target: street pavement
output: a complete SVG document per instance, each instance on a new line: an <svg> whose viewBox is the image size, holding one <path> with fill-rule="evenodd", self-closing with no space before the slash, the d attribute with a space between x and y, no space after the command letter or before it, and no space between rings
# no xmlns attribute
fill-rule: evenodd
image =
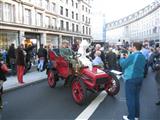
<svg viewBox="0 0 160 120"><path fill-rule="evenodd" d="M15 75L16 76L11 76L7 77L7 81L4 82L3 86L4 92L15 89L21 87L25 87L23 86L29 85L42 80L47 78L46 72L45 71L41 72L35 71L30 72L26 73L23 77L24 84L22 84L18 83L17 76Z"/></svg>
<svg viewBox="0 0 160 120"><path fill-rule="evenodd" d="M16 89L11 91L6 92L3 96L3 100L4 108L2 114L2 120L73 120L77 118L90 104L98 95L99 94L95 94L88 92L88 99L86 104L82 106L77 105L73 100L70 87L63 87L64 81L60 80L55 88L51 88L49 87L46 79L44 78L42 81L35 84L31 84L27 86L20 89ZM121 84L121 88L120 91L118 95L114 97L107 96L97 108L90 117L89 120L122 120L122 116L126 114L127 114L126 99L125 100L124 89L124 82L120 80ZM144 80L141 92L141 119L139 120L160 120L160 107L155 105L155 103L157 99L157 95L156 84L154 78L154 73L150 71L148 77ZM42 75L46 77L45 72L39 73L41 72L34 72L27 78L34 79L33 77Z"/></svg>

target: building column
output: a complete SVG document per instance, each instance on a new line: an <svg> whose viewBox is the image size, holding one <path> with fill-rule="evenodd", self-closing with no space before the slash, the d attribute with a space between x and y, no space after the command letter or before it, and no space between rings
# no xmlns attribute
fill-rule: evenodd
<svg viewBox="0 0 160 120"><path fill-rule="evenodd" d="M59 45L59 48L62 43L62 35L59 35L58 40L58 47Z"/></svg>
<svg viewBox="0 0 160 120"><path fill-rule="evenodd" d="M75 42L75 38L76 37L72 36L72 43L70 44L74 44Z"/></svg>
<svg viewBox="0 0 160 120"><path fill-rule="evenodd" d="M23 42L26 38L25 37L25 32L23 31L19 31L19 36L18 43L19 45L23 43Z"/></svg>
<svg viewBox="0 0 160 120"><path fill-rule="evenodd" d="M42 33L41 36L41 44L46 45L46 33Z"/></svg>

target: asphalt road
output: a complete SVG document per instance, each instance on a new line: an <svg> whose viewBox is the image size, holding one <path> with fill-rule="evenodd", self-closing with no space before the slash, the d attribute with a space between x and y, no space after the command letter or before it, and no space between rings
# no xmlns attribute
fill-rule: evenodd
<svg viewBox="0 0 160 120"><path fill-rule="evenodd" d="M71 89L68 87L63 87L63 81L62 81L58 83L56 88L53 88L53 89L49 87L47 81L46 81L38 83L6 93L3 95L4 109L2 113L2 120L74 120L90 103L98 94L89 94L88 98L88 102L85 105L81 106L77 105L73 100L71 94ZM121 80L121 88L120 92L117 96L113 97L107 96L105 99L96 110L92 115L89 120L122 120L122 115L127 114L127 110L125 102L124 88L124 84ZM150 72L147 79L144 80L142 89L141 94L141 120L160 120L160 107L155 106L156 99L157 97L156 84L154 80L154 73Z"/></svg>

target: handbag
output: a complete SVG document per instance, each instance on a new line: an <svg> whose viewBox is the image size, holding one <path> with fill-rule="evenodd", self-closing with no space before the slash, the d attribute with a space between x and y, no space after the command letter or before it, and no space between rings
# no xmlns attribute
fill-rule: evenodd
<svg viewBox="0 0 160 120"><path fill-rule="evenodd" d="M1 67L2 72L4 73L8 73L9 71L9 70L6 64L2 64Z"/></svg>

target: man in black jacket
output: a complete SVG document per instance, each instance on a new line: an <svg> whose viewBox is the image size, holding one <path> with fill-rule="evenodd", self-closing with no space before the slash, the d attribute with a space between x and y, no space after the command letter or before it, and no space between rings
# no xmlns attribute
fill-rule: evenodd
<svg viewBox="0 0 160 120"><path fill-rule="evenodd" d="M15 45L13 44L11 44L10 48L9 46L8 54L10 67L12 71L11 70L13 76L14 75L16 74L16 67L15 63L16 57L16 52Z"/></svg>
<svg viewBox="0 0 160 120"><path fill-rule="evenodd" d="M41 44L37 54L38 54L39 62L37 70L39 71L40 70L42 72L44 68L44 63L46 59L47 55L47 51L44 47L43 49L43 44Z"/></svg>

